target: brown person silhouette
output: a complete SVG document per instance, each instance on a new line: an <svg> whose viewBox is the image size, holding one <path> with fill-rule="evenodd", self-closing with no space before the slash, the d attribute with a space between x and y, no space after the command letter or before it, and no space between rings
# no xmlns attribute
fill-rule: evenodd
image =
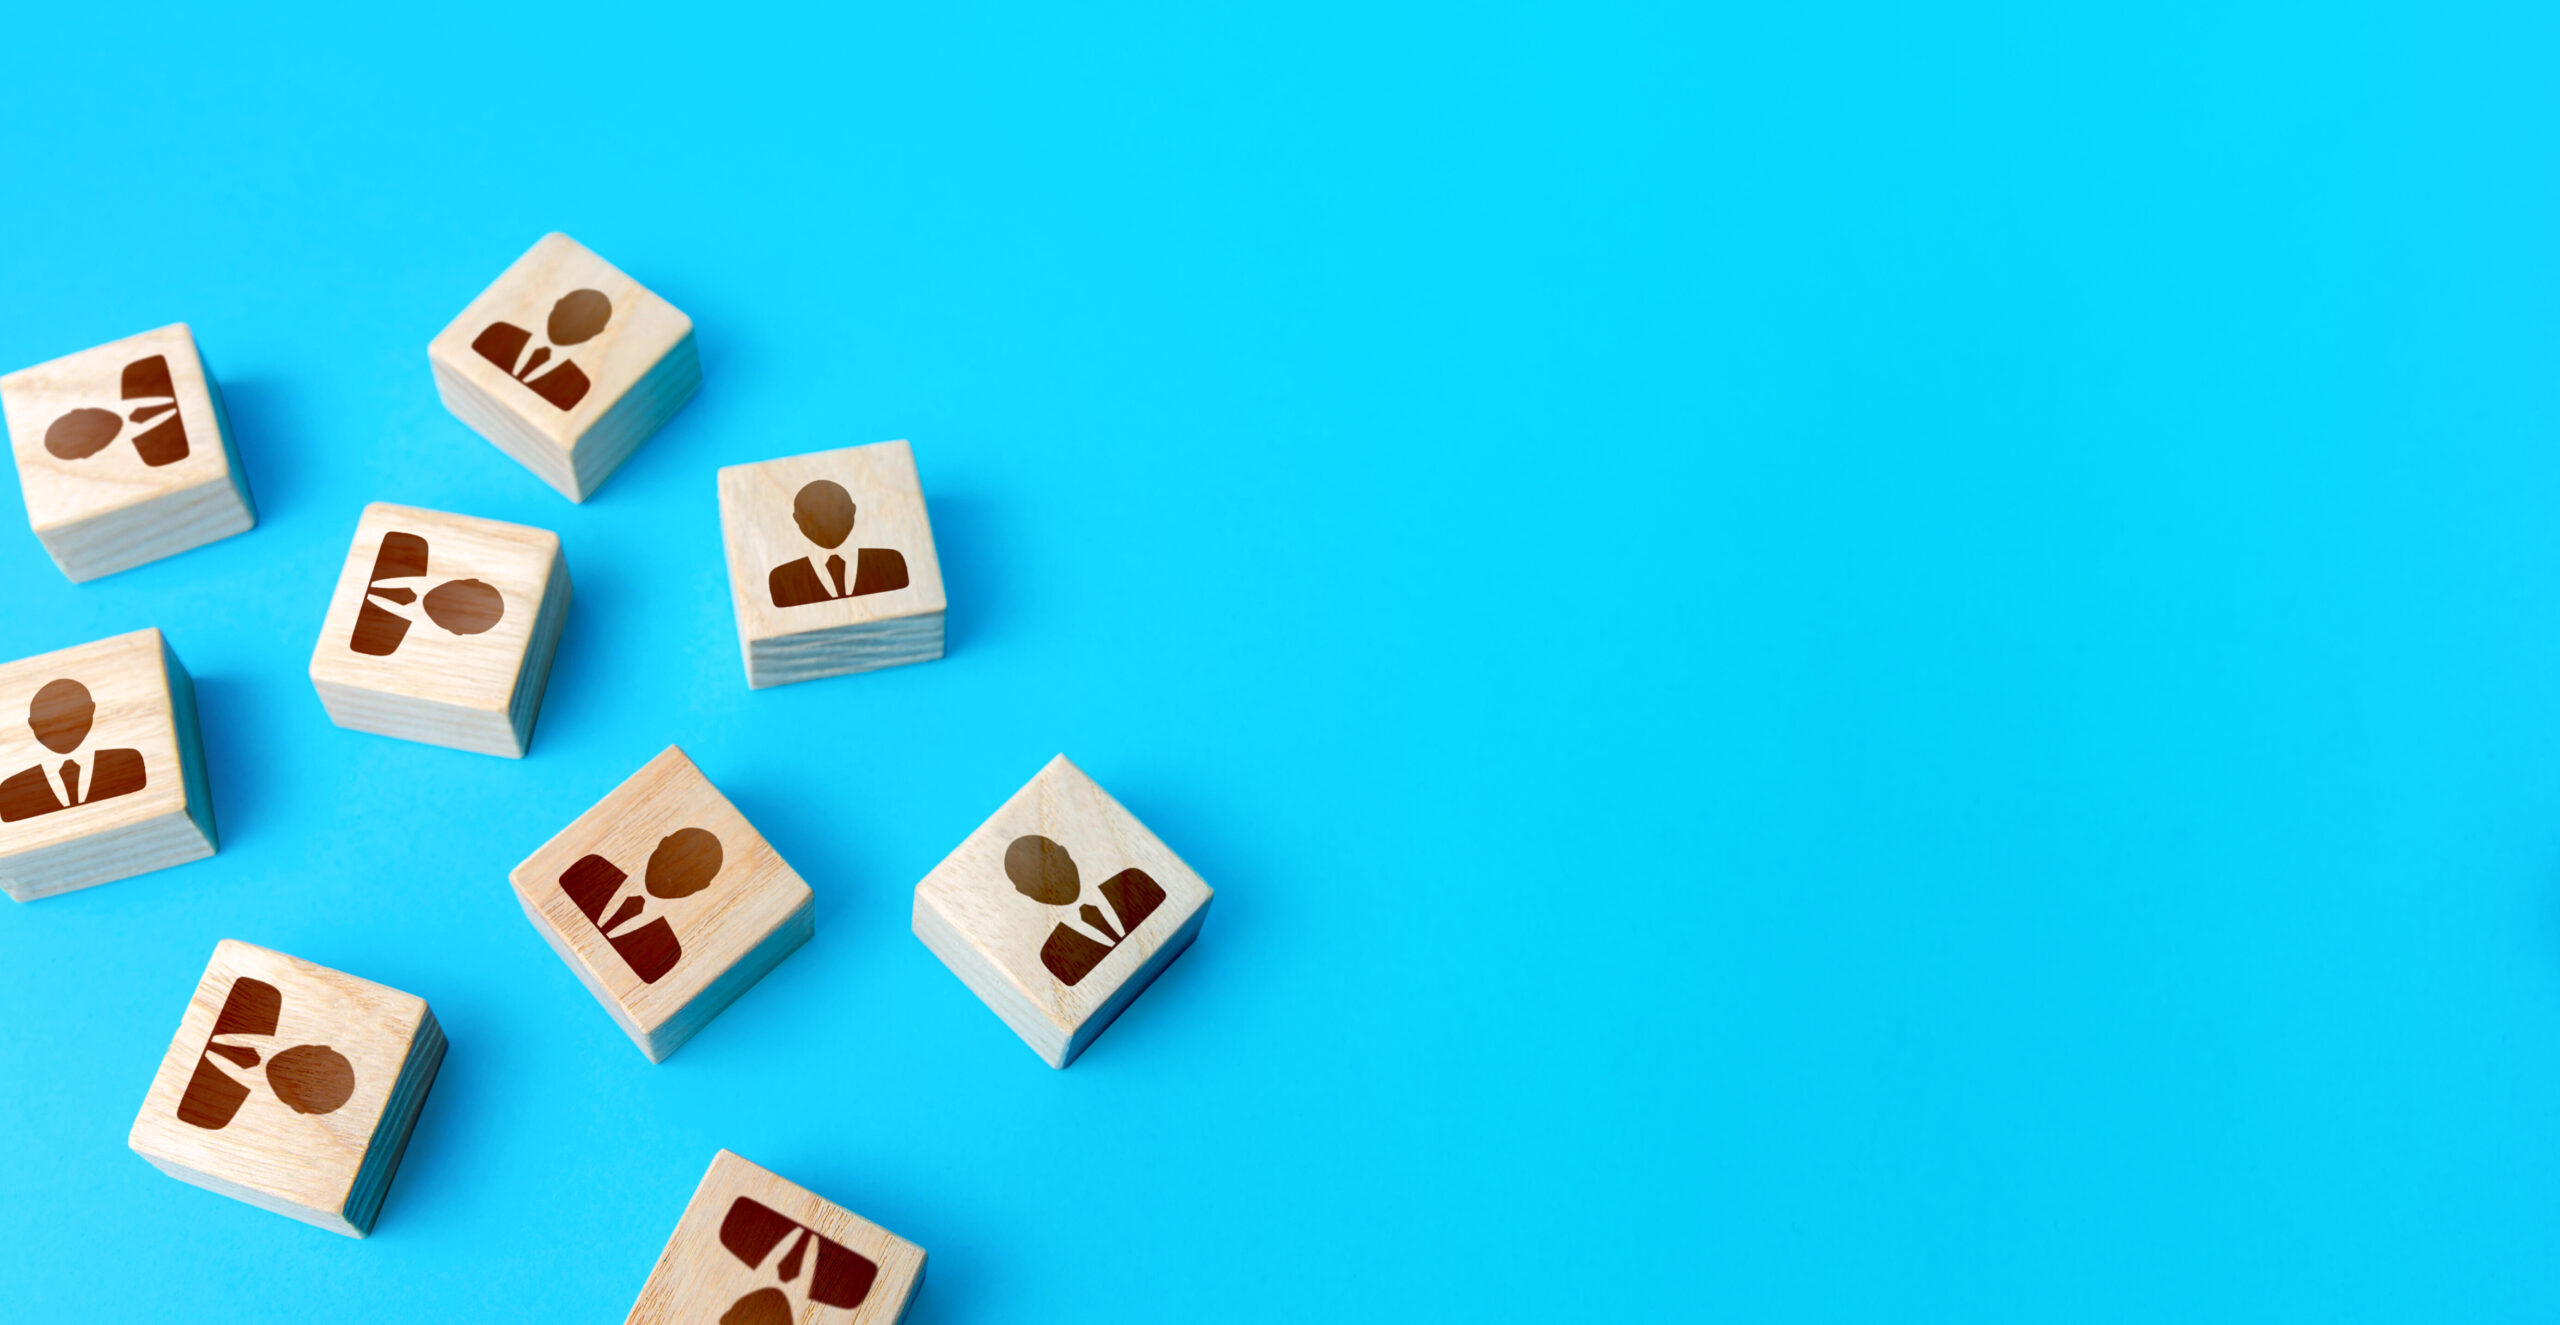
<svg viewBox="0 0 2560 1325"><path fill-rule="evenodd" d="M1044 966L1065 985L1074 986L1167 899L1164 890L1143 871L1130 867L1099 885L1096 890L1111 906L1120 926L1116 930L1093 903L1082 904L1078 914L1085 924L1109 939L1103 943L1064 923L1058 924L1040 950ZM1065 847L1041 835L1027 835L1014 840L1006 851L1005 870L1017 891L1044 905L1063 906L1075 903L1082 893L1078 869Z"/></svg>
<svg viewBox="0 0 2560 1325"><path fill-rule="evenodd" d="M585 371L564 358L554 369L537 377L531 375L552 358L551 346L567 347L584 343L602 331L612 316L611 302L601 291L578 288L556 300L545 325L549 345L535 348L529 357L523 353L532 336L528 330L500 320L483 330L473 342L472 349L562 411L573 409L593 386Z"/></svg>
<svg viewBox="0 0 2560 1325"><path fill-rule="evenodd" d="M811 1247L816 1249L806 1296L811 1304L848 1309L862 1304L879 1273L876 1262L743 1195L734 1200L720 1228L721 1245L750 1268L757 1268L788 1235L799 1234L772 1272L785 1285L798 1280ZM792 1325L795 1315L788 1296L781 1287L765 1286L743 1295L720 1318L720 1325Z"/></svg>
<svg viewBox="0 0 2560 1325"><path fill-rule="evenodd" d="M140 791L147 785L147 772L140 752L129 747L98 750L90 757L84 796L82 768L78 760L66 758L57 770L64 795L57 797L47 770L40 764L0 779L0 822L13 822ZM27 725L42 745L57 754L69 756L90 736L96 708L89 690L77 680L61 677L39 689L30 704Z"/></svg>
<svg viewBox="0 0 2560 1325"><path fill-rule="evenodd" d="M823 580L813 559L806 557L772 569L769 575L769 591L775 607L787 607L811 604L905 588L909 583L908 567L901 551L884 548L858 548L852 584L847 588L845 558L831 552L825 560L826 576ZM809 542L831 550L840 547L852 533L856 508L846 488L829 480L816 480L802 487L794 499L794 520Z"/></svg>
<svg viewBox="0 0 2560 1325"><path fill-rule="evenodd" d="M134 436L135 449L147 466L160 467L184 459L189 452L188 438L178 409L167 357L155 354L128 364L121 373L121 397L124 402L149 402L131 412L131 421L138 425L165 414L165 418ZM110 445L120 433L126 420L114 410L86 407L69 411L49 425L44 442L47 451L60 459L79 460L96 454Z"/></svg>
<svg viewBox="0 0 2560 1325"><path fill-rule="evenodd" d="M420 597L406 586L383 587L382 581L425 576L428 570L429 544L422 537L398 531L384 534L349 643L354 652L382 657L397 652L413 621L380 605L375 599L406 605ZM504 599L495 588L477 579L455 579L436 586L424 595L423 609L428 618L450 634L475 635L488 631L504 617Z"/></svg>
<svg viewBox="0 0 2560 1325"><path fill-rule="evenodd" d="M228 1126L253 1091L213 1063L218 1056L243 1069L257 1067L262 1057L257 1049L217 1042L226 1037L265 1037L275 1035L283 1009L280 991L269 982L241 976L231 986L177 1110L181 1122L213 1131ZM267 1063L267 1079L276 1098L300 1115L325 1114L341 1108L352 1095L355 1079L351 1063L327 1045L298 1045L275 1054Z"/></svg>
<svg viewBox="0 0 2560 1325"><path fill-rule="evenodd" d="M642 912L647 906L640 896L629 896L608 920L603 909L627 880L627 873L592 852L576 860L560 877L560 887L644 983L654 983L668 973L682 956L681 946L670 923L662 916L617 935L612 932ZM662 838L646 866L644 889L650 896L670 900L691 896L709 886L721 869L724 854L718 837L705 829L688 827Z"/></svg>

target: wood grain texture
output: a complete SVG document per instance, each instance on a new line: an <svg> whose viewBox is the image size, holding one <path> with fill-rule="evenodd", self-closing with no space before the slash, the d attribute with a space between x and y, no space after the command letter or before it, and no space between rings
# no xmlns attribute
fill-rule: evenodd
<svg viewBox="0 0 2560 1325"><path fill-rule="evenodd" d="M528 919L648 1058L661 1062L814 933L813 892L681 750L671 745L513 870L509 878ZM716 865L702 849L703 834L715 843Z"/></svg>
<svg viewBox="0 0 2560 1325"><path fill-rule="evenodd" d="M923 1280L927 1255L920 1247L728 1151L720 1150L698 1186L626 1318L625 1325L707 1325L725 1320L750 1325L779 1320L807 1325L892 1325L904 1316Z"/></svg>
<svg viewBox="0 0 2560 1325"><path fill-rule="evenodd" d="M920 940L1052 1067L1065 1068L1194 940L1214 894L1194 871L1068 759L1059 754L921 881L914 895L913 928ZM1029 894L1024 859L1046 862L1050 901ZM1118 883L1133 868L1148 882Z"/></svg>
<svg viewBox="0 0 2560 1325"><path fill-rule="evenodd" d="M740 644L751 687L759 688L940 658L943 654L945 599L942 576L911 447L901 440L722 468L717 479L724 548ZM842 539L832 547L817 540L801 515L804 493L815 483L834 483L850 500L850 533L820 528L819 535ZM862 577L889 565L892 553L905 585L879 592L839 593L863 588ZM778 579L825 598L783 605L776 599L803 596L784 592ZM826 565L830 555L843 558L845 581L840 591Z"/></svg>
<svg viewBox="0 0 2560 1325"><path fill-rule="evenodd" d="M171 1176L293 1218L357 1238L370 1231L446 1049L445 1037L425 1002L411 995L237 940L223 940L216 948L129 1134L129 1147ZM272 995L273 1022L237 1029L231 1014L258 1002L245 980Z"/></svg>
<svg viewBox="0 0 2560 1325"><path fill-rule="evenodd" d="M192 681L157 629L147 629L0 665L0 806L13 815L46 803L63 807L0 823L0 891L24 902L209 857L219 845L200 745ZM91 722L84 739L68 751L49 747L35 730L37 702L48 686L66 680L78 683L91 701ZM121 780L112 771L125 757L106 755L109 783L100 786L101 753L128 750L139 756L140 788L108 795ZM74 762L81 783L77 805L60 769L66 760Z"/></svg>
<svg viewBox="0 0 2560 1325"><path fill-rule="evenodd" d="M441 399L457 417L572 501L583 501L648 437L684 406L700 385L700 365L689 317L571 238L556 232L545 236L508 268L429 344L429 360ZM582 289L599 293L610 310L590 336L574 317L553 318L564 297ZM553 398L565 389L550 375L566 364L584 377L587 386L566 409ZM510 359L512 371L482 351L492 327L501 328L496 349ZM550 334L556 327L572 339L560 343ZM546 351L539 366L527 369L536 354Z"/></svg>
<svg viewBox="0 0 2560 1325"><path fill-rule="evenodd" d="M571 599L570 576L558 537L549 530L377 502L364 509L309 666L313 684L333 722L340 727L512 758L526 752ZM477 621L438 618L440 600L463 593L463 580L485 585L504 606L495 623L468 634ZM406 535L425 544L425 573L382 577L385 544ZM396 633L393 651L376 655L358 647L367 640L378 649Z"/></svg>
<svg viewBox="0 0 2560 1325"><path fill-rule="evenodd" d="M31 526L54 563L74 582L85 582L250 530L257 519L216 383L206 369L189 326L179 322L0 377L0 400ZM97 423L114 427L112 440L87 454L57 455L46 443L71 435L54 431L75 411L98 411ZM126 396L127 368L155 358L165 367L170 396ZM152 435L154 453L165 456L172 440L183 437L184 456L162 464L149 464L136 438ZM168 426L171 411L154 412L162 398L174 403L174 427Z"/></svg>

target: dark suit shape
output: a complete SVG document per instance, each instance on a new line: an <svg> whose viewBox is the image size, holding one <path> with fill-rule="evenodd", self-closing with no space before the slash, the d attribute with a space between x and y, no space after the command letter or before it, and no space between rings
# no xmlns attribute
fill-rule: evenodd
<svg viewBox="0 0 2560 1325"><path fill-rule="evenodd" d="M847 1309L863 1304L878 1274L878 1264L753 1199L741 1196L734 1200L720 1227L720 1242L735 1258L750 1267L758 1267L787 1236L798 1235L774 1269L775 1277L785 1283L795 1282L806 1267L809 1271L808 1300L815 1305ZM787 1325L795 1319L787 1294L770 1285L741 1296L721 1318L724 1325Z"/></svg>
<svg viewBox="0 0 2560 1325"><path fill-rule="evenodd" d="M804 558L771 570L768 587L775 607L807 605L905 588L911 582L902 552L884 548L859 548L851 588L844 587L845 563L840 554L827 557L827 578L822 578L812 558Z"/></svg>
<svg viewBox="0 0 2560 1325"><path fill-rule="evenodd" d="M606 931L637 913L644 904L638 897L630 898L609 922L603 916L603 909L629 876L599 855L587 854L572 864L560 877L561 888L644 982L653 984L668 973L682 956L681 946L669 922L660 917L618 936Z"/></svg>
<svg viewBox="0 0 2560 1325"><path fill-rule="evenodd" d="M83 773L76 760L65 760L64 779L71 798L69 805L56 796L42 766L27 768L0 780L0 822L13 822L137 792L147 785L147 773L140 751L128 747L95 751L86 772L85 794L81 785Z"/></svg>
<svg viewBox="0 0 2560 1325"><path fill-rule="evenodd" d="M476 337L471 347L485 359L506 371L537 395L564 412L575 407L591 389L592 382L575 363L563 360L558 366L536 378L530 375L552 357L548 345L535 350L519 371L516 365L533 333L504 321L492 324Z"/></svg>
<svg viewBox="0 0 2560 1325"><path fill-rule="evenodd" d="M1071 987L1077 984L1167 899L1163 888L1142 871L1131 867L1099 885L1097 891L1109 902L1120 923L1116 931L1095 906L1085 903L1078 912L1086 924L1113 939L1106 945L1063 923L1055 927L1040 952L1044 966L1063 983Z"/></svg>

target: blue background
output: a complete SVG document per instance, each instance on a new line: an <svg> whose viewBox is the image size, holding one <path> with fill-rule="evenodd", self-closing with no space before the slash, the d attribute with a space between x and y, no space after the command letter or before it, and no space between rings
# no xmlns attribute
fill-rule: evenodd
<svg viewBox="0 0 2560 1325"><path fill-rule="evenodd" d="M159 625L197 676L223 850L212 860L0 913L0 1314L12 1319L619 1320L715 1147L732 1147L922 1243L934 1260L914 1321L2547 1319L2560 1309L2560 374L2560 87L2550 6L2178 3L2154 5L1458 6L686 9L537 5L239 19L188 9L18 12L0 96L0 368L187 319L220 377L262 517L253 534L75 589L23 529L0 528L0 657ZM454 1043L373 1239L338 1239L164 1179L123 1138L206 955L226 935L275 947L427 997ZM505 872L667 742L681 743L818 890L818 936L665 1066L642 1060L518 914ZM1070 1071L1048 1071L909 935L911 885L1057 750L1073 755L1220 889L1200 943ZM380 498L541 525L563 535L577 594L530 758L517 764L335 730L304 672L359 507ZM751 694L742 681L717 542L715 466L896 437L914 438L952 600L946 661ZM697 320L704 391L584 507L563 502L439 408L423 346L499 270L549 228L584 240Z"/></svg>

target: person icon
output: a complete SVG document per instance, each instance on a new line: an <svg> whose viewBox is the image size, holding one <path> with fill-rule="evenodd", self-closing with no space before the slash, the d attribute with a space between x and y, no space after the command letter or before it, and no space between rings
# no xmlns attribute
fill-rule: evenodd
<svg viewBox="0 0 2560 1325"><path fill-rule="evenodd" d="M773 569L769 575L769 592L776 608L808 605L906 588L910 582L904 554L889 548L858 548L850 588L847 584L845 557L832 551L844 544L853 531L856 509L845 487L825 479L804 485L795 496L793 514L800 531L810 542L831 550L825 559L823 579L814 558L805 557Z"/></svg>
<svg viewBox="0 0 2560 1325"><path fill-rule="evenodd" d="M144 790L148 778L141 752L129 747L94 751L85 770L78 759L67 758L53 771L40 764L0 779L0 822L14 822ZM30 705L27 724L40 743L55 754L71 756L90 736L96 708L89 689L76 680L62 677L39 688Z"/></svg>
<svg viewBox="0 0 2560 1325"><path fill-rule="evenodd" d="M588 342L604 329L613 314L610 300L600 291L581 288L562 296L552 307L545 326L549 345L536 347L528 357L524 352L533 335L526 329L500 320L483 330L473 342L472 349L563 412L579 405L593 386L587 374L573 362L564 359L555 367L537 377L532 375L552 358L552 345L564 348Z"/></svg>
<svg viewBox="0 0 2560 1325"><path fill-rule="evenodd" d="M655 983L673 969L683 952L674 928L663 915L625 929L649 907L640 895L627 896L608 919L604 909L628 880L627 873L601 856L590 852L571 864L558 879L564 893L644 983ZM725 854L717 835L699 827L685 827L661 839L644 868L643 889L648 896L670 901L690 897L710 886L721 870Z"/></svg>
<svg viewBox="0 0 2560 1325"><path fill-rule="evenodd" d="M355 1075L350 1060L329 1045L304 1044L263 1056L259 1048L222 1041L240 1038L266 1038L276 1036L282 1013L282 992L266 981L244 976L235 980L217 1017L177 1111L180 1121L211 1131L227 1127L254 1091L213 1063L217 1056L243 1069L256 1068L264 1058L269 1088L278 1100L299 1115L329 1114L344 1106L354 1093Z"/></svg>
<svg viewBox="0 0 2560 1325"><path fill-rule="evenodd" d="M137 453L150 468L164 466L184 459L189 453L188 438L178 408L174 383L166 355L152 355L126 365L121 374L121 396L124 403L145 402L129 416L134 425L153 423L132 439ZM82 460L105 450L121 433L126 419L114 410L86 406L68 411L49 426L43 443L47 452L63 460Z"/></svg>
<svg viewBox="0 0 2560 1325"><path fill-rule="evenodd" d="M1141 870L1130 867L1102 883L1095 890L1111 906L1118 929L1092 903L1083 903L1076 914L1088 929L1105 937L1100 940L1063 922L1055 927L1041 949L1042 964L1065 985L1075 986L1167 900L1163 888ZM1016 838L1007 849L1004 866L1017 892L1047 906L1065 906L1076 903L1082 893L1078 869L1064 846L1039 834Z"/></svg>
<svg viewBox="0 0 2560 1325"><path fill-rule="evenodd" d="M404 606L421 600L416 589L386 582L422 578L428 573L429 545L423 537L396 531L385 534L372 568L348 646L355 652L383 658L397 652L413 624L412 619L384 606L385 602ZM460 636L486 633L505 617L504 599L496 588L478 579L454 579L435 586L424 594L422 607L426 617L448 633Z"/></svg>
<svg viewBox="0 0 2560 1325"><path fill-rule="evenodd" d="M789 1238L789 1246L769 1272L783 1284L796 1284L808 1270L805 1296L810 1305L846 1309L858 1308L866 1299L878 1276L877 1263L750 1197L735 1197L719 1231L720 1242L738 1261L752 1269L762 1269L765 1260ZM769 1285L755 1289L737 1299L720 1319L720 1325L790 1325L799 1318L784 1288Z"/></svg>

